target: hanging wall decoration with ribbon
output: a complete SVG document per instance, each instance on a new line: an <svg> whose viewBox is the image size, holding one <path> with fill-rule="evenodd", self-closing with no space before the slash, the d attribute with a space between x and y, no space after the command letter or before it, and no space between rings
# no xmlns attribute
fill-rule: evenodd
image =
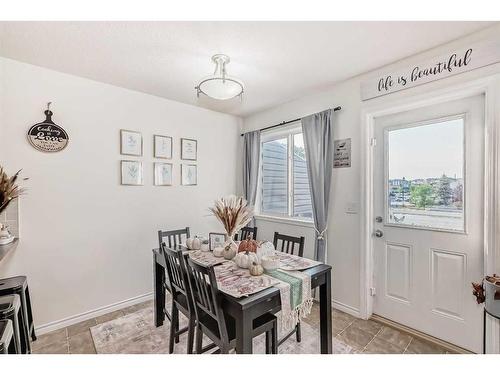
<svg viewBox="0 0 500 375"><path fill-rule="evenodd" d="M51 101L47 105L47 110L43 113L46 115L46 119L42 122L36 124L31 127L28 132L28 140L33 147L38 150L44 152L58 152L64 149L67 145L69 141L69 137L65 130L52 121L52 117L53 113L50 109Z"/></svg>

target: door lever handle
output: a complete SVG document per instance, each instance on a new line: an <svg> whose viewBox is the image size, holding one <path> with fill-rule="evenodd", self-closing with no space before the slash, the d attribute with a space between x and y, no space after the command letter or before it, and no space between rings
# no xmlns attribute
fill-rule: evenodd
<svg viewBox="0 0 500 375"><path fill-rule="evenodd" d="M374 230L376 231L374 233L375 237L379 238L383 237L383 232L380 230Z"/></svg>

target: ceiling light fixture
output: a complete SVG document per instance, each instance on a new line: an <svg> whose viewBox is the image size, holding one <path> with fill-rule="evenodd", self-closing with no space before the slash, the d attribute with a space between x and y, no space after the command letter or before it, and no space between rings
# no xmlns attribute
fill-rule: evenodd
<svg viewBox="0 0 500 375"><path fill-rule="evenodd" d="M213 75L201 79L197 86L195 88L197 92L197 96L199 97L201 93L209 97L219 100L227 100L239 96L241 100L244 89L243 82L236 78L228 76L226 70L226 66L230 61L229 56L222 54L217 54L212 56L212 60L216 67Z"/></svg>

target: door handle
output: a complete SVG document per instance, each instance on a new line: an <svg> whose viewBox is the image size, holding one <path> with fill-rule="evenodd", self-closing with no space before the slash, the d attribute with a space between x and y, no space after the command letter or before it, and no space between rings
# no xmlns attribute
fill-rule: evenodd
<svg viewBox="0 0 500 375"><path fill-rule="evenodd" d="M377 231L376 229L374 233L375 237L381 238L382 236L383 238L383 233L382 231L377 229Z"/></svg>

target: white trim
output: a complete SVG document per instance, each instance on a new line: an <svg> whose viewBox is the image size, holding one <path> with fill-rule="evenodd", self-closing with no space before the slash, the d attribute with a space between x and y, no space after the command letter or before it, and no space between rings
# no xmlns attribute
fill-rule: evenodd
<svg viewBox="0 0 500 375"><path fill-rule="evenodd" d="M313 221L308 221L290 218L288 217L281 217L256 214L254 216L256 220L260 220L270 222L280 223L283 224L292 225L314 229L314 225Z"/></svg>
<svg viewBox="0 0 500 375"><path fill-rule="evenodd" d="M370 105L363 107L361 114L361 178L362 188L360 200L361 226L360 283L360 316L366 319L373 314L373 298L370 294L370 289L373 284L373 272L374 266L372 241L373 221L373 156L371 142L373 135L374 119L377 117L410 110L426 106L482 94L485 96L485 171L484 176L485 182L484 223L484 273L500 272L500 231L497 226L500 221L500 208L498 202L500 202L500 152L499 148L500 140L500 114L496 102L499 96L500 74L494 74L487 77L416 95L389 103ZM491 340L486 344L490 349L500 354L500 343L492 341L498 336L498 332L490 332Z"/></svg>
<svg viewBox="0 0 500 375"><path fill-rule="evenodd" d="M341 311L353 316L357 318L361 318L359 309L335 300L333 298L332 302L333 308L334 308Z"/></svg>
<svg viewBox="0 0 500 375"><path fill-rule="evenodd" d="M105 306L79 314L78 314L52 322L41 325L35 328L37 335L42 335L46 333L78 323L111 312L149 300L153 298L153 291L139 296Z"/></svg>

